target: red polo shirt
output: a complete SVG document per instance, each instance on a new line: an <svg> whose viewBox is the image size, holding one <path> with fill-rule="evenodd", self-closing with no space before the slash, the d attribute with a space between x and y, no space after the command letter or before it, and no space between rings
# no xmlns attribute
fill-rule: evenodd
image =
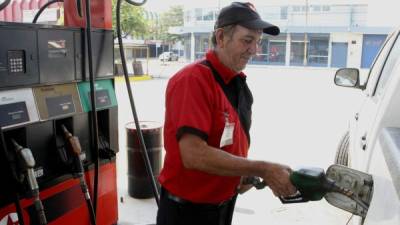
<svg viewBox="0 0 400 225"><path fill-rule="evenodd" d="M187 66L175 74L169 81L166 92L166 108L164 130L164 142L166 153L164 165L159 177L160 184L171 193L184 199L198 203L219 203L232 197L235 193L235 189L239 183L240 177L219 176L195 170L186 169L182 164L178 142L180 137L185 133L195 134L203 139L211 146L218 148L237 156L247 157L249 142L243 129L237 113L225 95L222 89L215 79L211 70L208 66L202 64L198 61ZM208 51L205 57L217 71L223 79L227 85L235 76L246 76L242 73L238 74L223 65L218 59L213 51ZM225 127L226 119L228 119L230 123L234 123L233 140L232 144L220 148L220 140Z"/></svg>

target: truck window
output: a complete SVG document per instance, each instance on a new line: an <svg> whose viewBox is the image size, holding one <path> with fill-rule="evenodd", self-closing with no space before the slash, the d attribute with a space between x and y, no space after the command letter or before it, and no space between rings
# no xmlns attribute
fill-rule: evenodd
<svg viewBox="0 0 400 225"><path fill-rule="evenodd" d="M376 90L375 89L377 80L380 73L385 62L386 58L387 55L390 50L395 38L395 34L394 36L392 32L391 36L390 34L382 47L382 48L376 57L373 63L369 72L366 85L368 86L368 89L373 89L372 91Z"/></svg>
<svg viewBox="0 0 400 225"><path fill-rule="evenodd" d="M400 56L400 41L398 37L390 52L386 60L384 65L375 90L375 96L380 96L382 95L387 82L388 81L390 76L392 76L392 72L396 64L399 60Z"/></svg>

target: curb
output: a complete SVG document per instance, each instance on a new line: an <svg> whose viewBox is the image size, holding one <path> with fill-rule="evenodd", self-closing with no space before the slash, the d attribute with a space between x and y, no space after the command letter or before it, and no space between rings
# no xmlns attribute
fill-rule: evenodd
<svg viewBox="0 0 400 225"><path fill-rule="evenodd" d="M148 75L142 75L140 76L129 76L129 80L132 81L140 81L151 80L152 78L152 76ZM124 82L125 80L124 76L120 75L116 75L118 76L115 76L115 81L118 82Z"/></svg>

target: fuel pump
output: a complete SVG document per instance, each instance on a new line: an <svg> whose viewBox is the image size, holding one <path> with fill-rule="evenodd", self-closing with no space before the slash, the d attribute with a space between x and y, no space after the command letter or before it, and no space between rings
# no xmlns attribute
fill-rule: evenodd
<svg viewBox="0 0 400 225"><path fill-rule="evenodd" d="M0 218L13 213L17 210L20 224L24 223L24 216L30 224L47 224L64 225L68 224L85 225L89 223L103 225L116 224L118 218L117 205L116 172L115 155L118 150L118 114L113 81L113 33L111 25L111 0L91 0L94 6L88 1L65 0L64 5L65 26L61 26L20 23L0 22L0 118L0 123L7 145L2 140L1 152L14 149L13 155L17 155L24 171L23 176L10 166L3 164L4 158L1 158L1 168L5 167L9 170L0 170L0 177L8 176L7 181L15 180L19 188L22 178L29 182L29 190L33 192L34 204L26 198L25 191L18 188L0 187ZM78 86L85 86L90 79L90 91L78 92ZM34 21L47 6L63 0L53 0L41 8ZM98 205L102 213L96 218L94 209ZM8 4L9 0L0 0L0 9ZM82 110L83 99L87 104L91 109ZM15 208L9 194L16 194ZM103 90L96 89L104 83L108 86ZM98 184L99 176L108 180ZM103 123L98 128L97 115ZM100 102L107 97L113 101ZM65 163L60 165L58 158ZM45 218L43 208L47 210ZM81 198L81 191L86 199ZM21 146L29 146L29 150Z"/></svg>

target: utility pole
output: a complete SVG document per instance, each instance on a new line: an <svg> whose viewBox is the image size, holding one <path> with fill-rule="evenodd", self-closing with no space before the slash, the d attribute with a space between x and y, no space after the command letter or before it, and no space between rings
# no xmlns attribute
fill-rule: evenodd
<svg viewBox="0 0 400 225"><path fill-rule="evenodd" d="M309 9L309 5L308 0L305 0L306 7L305 16L305 29L306 27L304 34L304 56L303 65L306 66L307 66L308 60L308 50L307 52L308 46L308 38L307 33L308 23Z"/></svg>

